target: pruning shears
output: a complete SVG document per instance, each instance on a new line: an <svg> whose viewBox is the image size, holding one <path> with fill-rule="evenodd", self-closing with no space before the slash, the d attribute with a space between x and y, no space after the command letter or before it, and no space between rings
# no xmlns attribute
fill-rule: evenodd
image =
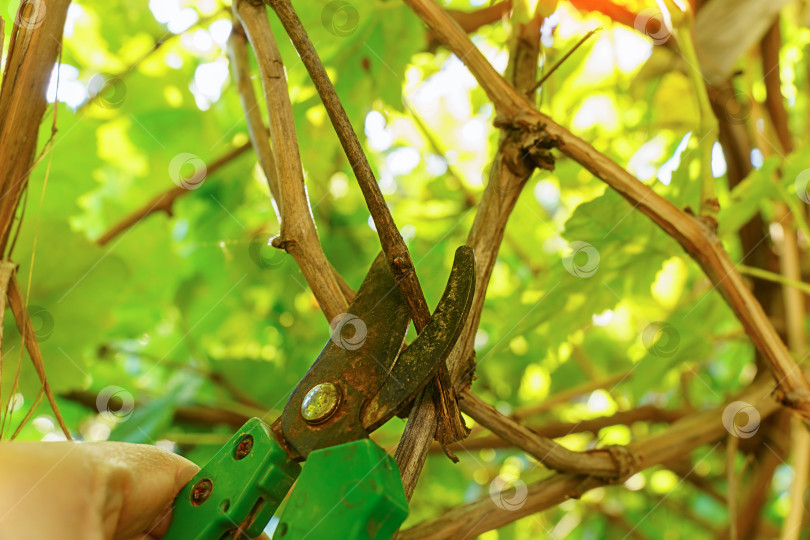
<svg viewBox="0 0 810 540"><path fill-rule="evenodd" d="M409 310L382 253L377 256L349 308L337 324L322 351L292 393L280 417L270 426L252 417L180 492L175 500L171 526L165 540L217 540L259 537L297 480L276 526L273 540L322 539L389 539L408 515L408 506L395 460L367 437L396 414L401 414L447 358L458 339L471 306L475 280L475 257L471 248L464 246L457 249L447 286L429 323L409 346L404 345L410 319Z"/></svg>

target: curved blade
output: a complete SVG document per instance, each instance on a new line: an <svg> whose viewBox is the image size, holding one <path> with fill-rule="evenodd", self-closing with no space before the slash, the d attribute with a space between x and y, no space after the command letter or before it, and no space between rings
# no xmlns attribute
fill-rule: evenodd
<svg viewBox="0 0 810 540"><path fill-rule="evenodd" d="M381 252L373 263L355 298L341 319L333 322L333 334L314 363L298 384L287 403L274 429L280 428L283 438L297 457L305 458L315 450L367 437L367 433L359 421L359 413L363 403L374 396L387 379L391 366L403 345L410 319L407 305L388 267L384 256ZM338 389L339 397L333 413L322 422L308 423L302 418L301 407L307 393L314 387L328 382Z"/></svg>
<svg viewBox="0 0 810 540"><path fill-rule="evenodd" d="M472 304L475 285L475 257L472 248L465 245L456 250L452 271L443 295L428 324L411 345L400 354L392 367L388 378L380 390L366 405L361 414L361 422L369 433L386 422L406 403L413 399L416 395L429 381L449 355L460 335Z"/></svg>

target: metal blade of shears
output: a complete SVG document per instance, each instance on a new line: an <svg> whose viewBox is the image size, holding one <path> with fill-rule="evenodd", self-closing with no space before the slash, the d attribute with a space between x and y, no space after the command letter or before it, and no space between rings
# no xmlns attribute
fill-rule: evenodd
<svg viewBox="0 0 810 540"><path fill-rule="evenodd" d="M336 321L329 340L309 370L301 380L289 399L280 418L274 425L274 431L288 444L291 455L306 458L311 451L366 437L367 433L359 422L359 408L364 401L373 397L384 381L387 371L384 363L387 359L396 357L404 342L409 322L408 308L388 268L384 255L380 253L373 263L346 314Z"/></svg>
<svg viewBox="0 0 810 540"><path fill-rule="evenodd" d="M428 325L407 349L400 354L409 322L408 309L382 254L376 258L347 313L337 322L330 340L292 394L281 416L273 428L291 455L304 459L315 450L367 437L369 433L387 421L422 389L449 354L460 334L471 304L475 281L474 255L471 248L464 246L457 250L447 287Z"/></svg>
<svg viewBox="0 0 810 540"><path fill-rule="evenodd" d="M365 429L370 432L378 428L400 410L403 404L410 402L434 375L450 354L460 335L472 304L475 281L475 257L472 249L463 245L456 252L452 271L444 292L429 322L415 341L401 353L390 370L390 376L380 390L365 406L361 414L361 420Z"/></svg>

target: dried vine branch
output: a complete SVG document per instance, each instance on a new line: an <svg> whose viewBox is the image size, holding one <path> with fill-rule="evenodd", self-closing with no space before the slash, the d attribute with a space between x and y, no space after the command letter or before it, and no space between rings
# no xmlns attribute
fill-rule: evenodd
<svg viewBox="0 0 810 540"><path fill-rule="evenodd" d="M54 65L61 50L62 36L69 0L54 0L47 3L43 0L27 0L21 2L11 34L0 94L0 153L0 244L0 253L6 253L11 231L22 193L26 189L34 163L39 126L47 106L45 91ZM52 394L32 325L13 270L9 279L8 293L9 303L36 371L42 383L42 388L65 435L69 440L70 434ZM12 263L4 259L4 264Z"/></svg>
<svg viewBox="0 0 810 540"><path fill-rule="evenodd" d="M0 96L0 116L3 120L0 126L0 252L5 254L11 228L19 203L21 194L27 185L35 154L38 129L47 105L45 90L50 79L53 66L61 49L62 34L69 0L55 0L47 3L43 0L27 0L21 4L18 16L22 21L22 26L15 24L12 29Z"/></svg>
<svg viewBox="0 0 810 540"><path fill-rule="evenodd" d="M778 445L768 444L754 454L754 467L753 475L748 484L747 489L743 490L743 495L736 525L737 532L740 538L751 538L762 525L763 511L767 504L774 474L787 458L786 452L782 452ZM774 427L780 426L776 429L789 429L789 419L787 414L781 413L774 416ZM726 534L720 536L721 540L730 538L730 527Z"/></svg>
<svg viewBox="0 0 810 540"><path fill-rule="evenodd" d="M251 143L256 153L260 165L264 173L272 196L276 201L280 200L281 191L276 168L276 161L269 140L269 133L264 123L251 79L247 45L247 38L243 27L235 21L228 43L228 54L231 64L233 76L242 105L244 111Z"/></svg>
<svg viewBox="0 0 810 540"><path fill-rule="evenodd" d="M276 13L299 54L313 81L359 184L376 229L390 269L408 305L417 332L421 332L430 319L430 313L411 257L390 212L360 143L324 66L289 0L268 0L269 4ZM446 365L440 365L431 389L425 390L415 401L414 410L420 407L435 407L440 421L432 432L442 444L448 444L464 437L468 432L458 409L457 401ZM406 493L410 491L406 481ZM411 425L415 420L408 420Z"/></svg>
<svg viewBox="0 0 810 540"><path fill-rule="evenodd" d="M8 300L18 328L41 383L45 395L65 436L70 440L70 433L57 405L45 371L44 363L37 340L36 332L28 312L15 272L12 272L8 287Z"/></svg>
<svg viewBox="0 0 810 540"><path fill-rule="evenodd" d="M781 275L786 282L782 284L784 308L785 329L790 350L798 358L804 357L807 346L804 327L805 315L804 297L798 289L789 286L787 282L801 281L801 257L794 217L784 203L777 203L775 207L776 217L783 226L779 262ZM779 51L781 43L778 17L775 23L760 41L761 58L766 88L765 104L774 130L785 153L793 151L793 143L788 124L788 117L781 91L781 79L779 71ZM810 435L799 419L793 417L790 428L790 452L794 473L794 478L790 488L790 508L782 524L781 540L798 540L806 511L804 498L810 467ZM736 522L732 521L729 534L733 540L736 531ZM777 176L773 181L781 181Z"/></svg>
<svg viewBox="0 0 810 540"><path fill-rule="evenodd" d="M513 4L512 0L506 0L472 11L465 11L448 9L447 13L458 23L465 32L471 33L486 25L497 22L507 16L512 10ZM567 0L573 7L580 11L601 13L615 22L632 28L638 15L624 6L615 4L611 1L599 0ZM668 37L660 40L659 44L669 43Z"/></svg>
<svg viewBox="0 0 810 540"><path fill-rule="evenodd" d="M466 243L476 252L476 287L470 314L460 337L447 362L454 384L459 388L467 385L474 369L474 339L479 324L488 285L502 241L507 221L526 182L534 170L534 164L528 164L524 159L525 148L533 146L535 140L532 136L522 137L506 127L490 170L489 179ZM397 458L406 492L412 494L430 447L431 434L437 422L435 413L428 403L412 412L410 421L397 451ZM536 80L537 62L539 51L539 21L535 19L516 27L513 39L514 49L510 57L509 71L518 86L529 94Z"/></svg>
<svg viewBox="0 0 810 540"><path fill-rule="evenodd" d="M472 11L448 10L448 14L468 33L473 33L483 26L494 23L506 17L508 17L512 10L512 0L506 0Z"/></svg>
<svg viewBox="0 0 810 540"><path fill-rule="evenodd" d="M471 538L490 530L504 526L523 517L546 509L572 498L579 498L585 491L610 483L591 476L566 473L558 473L529 486L525 501L520 508L499 505L489 496L469 504L451 510L436 518L419 524L399 533L398 540L435 540L460 537ZM638 457L638 461L632 464L629 474L679 458L699 447L719 440L728 434L721 420L726 403L717 408L693 413L676 422L664 431L630 443L626 448L626 452ZM769 377L763 377L735 399L744 401L753 405L764 419L778 410L780 406L769 395L774 383Z"/></svg>
<svg viewBox="0 0 810 540"><path fill-rule="evenodd" d="M616 163L586 142L535 109L530 102L501 77L475 47L460 27L433 0L404 0L413 10L459 58L463 58L465 63L494 104L496 111L509 122L530 129L542 126L558 141L560 150L610 186L681 244L687 253L699 264L732 309L757 348L768 363L776 378L782 402L797 411L806 420L810 419L810 386L762 308L748 288L717 237L712 223L703 221L676 207L637 179Z"/></svg>
<svg viewBox="0 0 810 540"><path fill-rule="evenodd" d="M17 264L7 260L2 260L0 263L0 351L2 348L4 330L3 326L7 304L7 299L9 284L12 276L16 270ZM0 383L2 380L2 374L0 371ZM0 403L2 403L2 399L0 399Z"/></svg>
<svg viewBox="0 0 810 540"><path fill-rule="evenodd" d="M12 275L16 270L17 264L7 260L2 260L0 263L0 356L2 352L5 316L7 303L9 283ZM2 364L0 364L0 407L2 407ZM6 420L6 415L0 419L0 439L4 430L4 424ZM13 390L9 398L9 404L13 395ZM2 30L2 24L0 21L0 30Z"/></svg>
<svg viewBox="0 0 810 540"><path fill-rule="evenodd" d="M306 195L304 178L284 66L263 5L253 3L249 0L240 0L234 3L234 11L246 32L259 64L270 120L270 134L275 155L276 173L279 180L281 223L281 233L273 242L274 246L282 248L292 255L302 272L322 310L329 321L345 312L348 305L334 274L322 270L330 267L321 247Z"/></svg>
<svg viewBox="0 0 810 540"><path fill-rule="evenodd" d="M493 407L471 393L466 393L460 403L463 412L497 435L533 456L549 468L563 472L573 472L590 475L601 478L616 478L626 473L626 471L616 467L616 459L608 448L589 452L578 452L570 450L550 439L539 435L516 421L500 413ZM638 457L629 455L625 458L631 462L637 461Z"/></svg>
<svg viewBox="0 0 810 540"><path fill-rule="evenodd" d="M593 418L576 422L548 422L540 424L526 425L525 428L530 430L534 436L551 439L561 438L574 433L590 433L597 434L599 430L609 426L620 425L630 426L638 422L660 422L671 423L683 417L688 413L682 410L667 410L648 405L625 411L620 411L612 415ZM489 448L504 448L517 447L527 451L525 447L497 435L471 437L453 447L468 451ZM462 394L461 402L463 411L466 398L469 392ZM498 422L503 422L518 423L514 418L506 421L499 417ZM437 452L435 445L430 452Z"/></svg>
<svg viewBox="0 0 810 540"><path fill-rule="evenodd" d="M233 75L246 117L250 139L258 158L259 163L265 175L272 198L279 203L282 192L279 182L276 167L276 161L269 140L269 133L262 119L261 113L250 76L250 67L248 57L247 38L243 28L236 20L228 44L228 53L231 60ZM330 268L347 302L351 302L354 296L354 292L330 263ZM277 216L281 222L281 216Z"/></svg>
<svg viewBox="0 0 810 540"><path fill-rule="evenodd" d="M289 0L269 0L269 4L277 14L300 56L314 83L354 172L373 219L391 270L403 291L403 295L409 303L417 331L421 331L430 319L430 313L408 251L388 208L360 143L332 83L309 38Z"/></svg>

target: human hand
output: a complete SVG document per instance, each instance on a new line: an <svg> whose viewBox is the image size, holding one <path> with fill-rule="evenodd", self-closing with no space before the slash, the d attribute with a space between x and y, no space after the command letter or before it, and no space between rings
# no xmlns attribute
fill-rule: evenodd
<svg viewBox="0 0 810 540"><path fill-rule="evenodd" d="M81 443L63 442L2 442L0 446L0 539L121 540L153 540L162 537L168 529L174 497L200 468L180 456L153 446L112 442Z"/></svg>

